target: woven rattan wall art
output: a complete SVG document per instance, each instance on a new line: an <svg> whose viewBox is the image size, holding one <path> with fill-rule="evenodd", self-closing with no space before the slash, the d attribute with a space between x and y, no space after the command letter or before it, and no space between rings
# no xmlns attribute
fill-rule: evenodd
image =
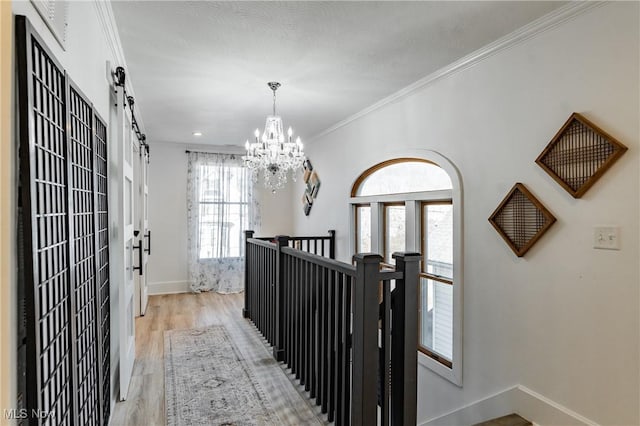
<svg viewBox="0 0 640 426"><path fill-rule="evenodd" d="M518 257L522 257L557 219L532 195L522 183L516 183L508 194L489 218L490 222L496 230Z"/></svg>
<svg viewBox="0 0 640 426"><path fill-rule="evenodd" d="M313 166L307 158L303 165L303 171L304 173L303 178L305 185L305 190L302 199L303 210L305 215L309 216L313 203L316 198L321 184L317 171L314 171Z"/></svg>
<svg viewBox="0 0 640 426"><path fill-rule="evenodd" d="M627 147L578 113L574 112L535 161L543 169L575 198L580 198L626 151Z"/></svg>

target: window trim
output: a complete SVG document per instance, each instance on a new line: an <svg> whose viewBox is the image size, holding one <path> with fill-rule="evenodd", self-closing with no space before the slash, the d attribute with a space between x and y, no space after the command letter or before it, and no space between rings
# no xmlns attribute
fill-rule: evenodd
<svg viewBox="0 0 640 426"><path fill-rule="evenodd" d="M425 265L425 248L426 238L425 231L424 208L429 205L449 205L453 206L453 200L423 201L419 202L420 222L420 243L421 263L419 277L445 284L454 286L456 285L452 278L450 278L429 273L424 271ZM418 345L418 350L425 355L439 362L451 369L453 366L453 362L437 352L427 347L422 345L419 338ZM418 326L418 335L421 336L422 332L421 327L422 321L419 321ZM419 311L421 317L421 310L419 304Z"/></svg>
<svg viewBox="0 0 640 426"><path fill-rule="evenodd" d="M360 235L359 234L360 226L358 219L358 208L363 208L368 207L370 210L370 223L371 221L371 211L372 207L371 204L367 203L357 203L359 204L354 204L354 215L355 237L355 247L354 254L358 249L358 244ZM370 241L370 247L371 245L371 239Z"/></svg>
<svg viewBox="0 0 640 426"><path fill-rule="evenodd" d="M407 202L381 202L382 216L382 224L381 245L381 249L380 254L382 255L384 264L393 266L395 269L394 260L387 262L387 220L386 207L404 207L405 213L405 225L407 221ZM407 247L407 229L405 226L405 247Z"/></svg>
<svg viewBox="0 0 640 426"><path fill-rule="evenodd" d="M401 153L391 160L387 159L397 153L380 153L375 156L387 158L366 169L363 173L356 177L350 191L349 206L349 227L355 226L355 204L370 204L372 213L371 222L372 229L371 238L371 252L381 252L384 237L381 223L382 205L387 202L397 202L418 201L412 204L419 210L413 213L421 215L421 201L451 201L454 206L453 213L453 243L454 247L453 260L454 265L453 278L453 347L452 367L448 367L425 353L418 351L418 361L419 365L430 370L458 386L462 387L463 381L463 288L464 279L463 246L463 192L461 176L455 166L445 157L435 151L420 149L416 149ZM428 162L436 165L445 170L451 179L452 189L435 191L367 196L355 196L358 187L368 175L388 165L408 161ZM408 215L408 226L413 226L413 230L407 228L407 250L421 251L421 245L422 219L411 222ZM354 228L350 230L350 252L355 254L356 244Z"/></svg>

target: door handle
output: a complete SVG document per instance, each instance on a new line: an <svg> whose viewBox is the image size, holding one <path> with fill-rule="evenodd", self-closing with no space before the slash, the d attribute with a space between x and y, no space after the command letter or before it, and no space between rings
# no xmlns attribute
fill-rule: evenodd
<svg viewBox="0 0 640 426"><path fill-rule="evenodd" d="M139 271L139 275L142 276L143 274L143 266L142 268L143 262L143 251L142 240L138 240L139 244L137 246L135 245L133 246L133 250L138 250L138 260L139 266L133 266L133 271L137 270Z"/></svg>
<svg viewBox="0 0 640 426"><path fill-rule="evenodd" d="M151 233L149 229L147 233L145 236L148 240L148 245L146 250L145 248L145 251L149 256L151 252Z"/></svg>

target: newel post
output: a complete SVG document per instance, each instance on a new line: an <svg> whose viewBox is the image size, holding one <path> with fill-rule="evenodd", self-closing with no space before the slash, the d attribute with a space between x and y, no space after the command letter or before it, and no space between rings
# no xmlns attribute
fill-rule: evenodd
<svg viewBox="0 0 640 426"><path fill-rule="evenodd" d="M284 256L281 249L288 246L289 236L275 236L277 246L276 259L276 276L274 293L275 295L274 318L275 338L273 348L273 356L278 361L284 361L284 313L285 309L284 302L284 285L285 275Z"/></svg>
<svg viewBox="0 0 640 426"><path fill-rule="evenodd" d="M242 313L244 318L249 318L250 314L249 309L249 293L250 289L249 276L249 263L254 259L250 259L250 255L249 244L248 239L253 238L254 232L253 230L244 230L245 240L245 252L244 283L244 307Z"/></svg>
<svg viewBox="0 0 640 426"><path fill-rule="evenodd" d="M352 361L352 395L351 424L357 426L377 424L377 376L376 372L378 368L378 323L379 314L378 293L379 270L382 258L379 254L360 253L353 256L356 263L356 276L353 289L353 320Z"/></svg>
<svg viewBox="0 0 640 426"><path fill-rule="evenodd" d="M395 296L392 303L392 317L391 380L391 424L395 426L412 426L416 424L417 386L417 369L419 286L419 263L422 256L418 253L393 253L396 265L396 271L402 271L404 278L396 280Z"/></svg>
<svg viewBox="0 0 640 426"><path fill-rule="evenodd" d="M329 230L328 232L330 237L329 244L329 258L331 259L335 259L335 247L336 243L335 239L336 231L334 230Z"/></svg>

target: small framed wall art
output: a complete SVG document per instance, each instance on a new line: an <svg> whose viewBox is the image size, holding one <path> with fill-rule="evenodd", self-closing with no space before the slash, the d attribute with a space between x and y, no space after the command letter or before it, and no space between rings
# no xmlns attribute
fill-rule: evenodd
<svg viewBox="0 0 640 426"><path fill-rule="evenodd" d="M507 195L489 218L489 221L499 234L518 257L522 257L549 228L557 220L536 197L521 183L516 183Z"/></svg>
<svg viewBox="0 0 640 426"><path fill-rule="evenodd" d="M538 157L535 162L542 168L559 184L575 198L580 198L626 151L627 147L590 121L578 113L573 113Z"/></svg>
<svg viewBox="0 0 640 426"><path fill-rule="evenodd" d="M320 180L317 171L314 170L310 161L306 159L303 164L303 180L305 184L305 190L302 197L303 211L307 217L310 213L311 209L320 187Z"/></svg>
<svg viewBox="0 0 640 426"><path fill-rule="evenodd" d="M309 179L309 183L311 188L311 195L314 199L315 198L317 197L320 186L320 180L317 172L313 171Z"/></svg>

